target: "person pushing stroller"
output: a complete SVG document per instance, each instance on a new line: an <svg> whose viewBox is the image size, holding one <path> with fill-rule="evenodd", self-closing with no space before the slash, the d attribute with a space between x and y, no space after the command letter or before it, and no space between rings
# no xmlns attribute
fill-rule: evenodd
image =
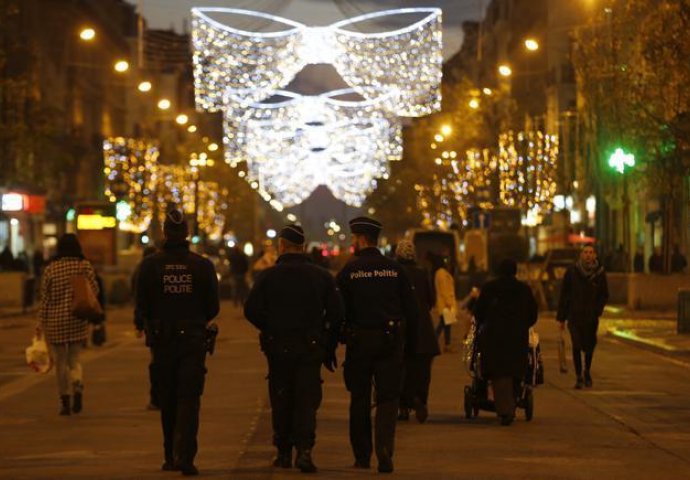
<svg viewBox="0 0 690 480"><path fill-rule="evenodd" d="M493 387L496 412L500 419L502 425L510 425L515 418L516 401L520 396L520 391L528 366L529 330L537 321L537 305L529 286L516 279L517 265L511 258L501 261L497 271L497 278L485 284L477 300L474 311L478 335L478 349L481 356L480 368L484 378L491 381Z"/></svg>

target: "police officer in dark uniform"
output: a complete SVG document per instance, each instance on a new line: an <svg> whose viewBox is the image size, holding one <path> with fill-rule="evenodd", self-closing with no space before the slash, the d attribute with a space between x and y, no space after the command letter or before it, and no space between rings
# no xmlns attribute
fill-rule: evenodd
<svg viewBox="0 0 690 480"><path fill-rule="evenodd" d="M342 306L333 277L328 271L314 264L304 253L304 231L299 225L288 225L279 233L278 246L279 257L275 265L265 270L259 275L246 301L244 311L246 318L260 330L260 343L268 361L269 394L272 408L273 440L278 452L273 466L287 468L292 467L292 451L294 446L297 451L295 466L305 473L313 473L317 470L310 456L315 442L316 414L322 398L321 378L320 373L322 363L331 371L335 371L338 334L342 325Z"/></svg>
<svg viewBox="0 0 690 480"><path fill-rule="evenodd" d="M375 451L378 461L378 472L389 473L393 471L393 454L395 429L402 379L404 348L414 348L419 313L413 287L402 266L394 260L383 256L376 246L382 226L378 221L365 217L358 217L349 222L355 256L339 273L336 280L345 304L345 342L347 346L344 372L346 387L351 394L350 413L350 439L355 459L355 468L369 468L372 451L371 414L372 380L375 387L376 414L375 423Z"/></svg>
<svg viewBox="0 0 690 480"><path fill-rule="evenodd" d="M199 421L200 398L204 387L207 324L219 313L218 284L215 269L210 261L190 251L186 238L189 232L186 221L181 211L173 210L167 214L164 224L164 243L161 251L144 259L140 267L136 299L136 316L144 320L147 336L152 346L154 368L157 374L165 457L162 470L179 470L185 475L198 475L194 460L197 450L197 436Z"/></svg>

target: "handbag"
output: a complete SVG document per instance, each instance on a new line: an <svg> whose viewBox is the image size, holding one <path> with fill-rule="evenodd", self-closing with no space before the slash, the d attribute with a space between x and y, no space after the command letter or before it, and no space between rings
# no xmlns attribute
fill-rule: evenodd
<svg viewBox="0 0 690 480"><path fill-rule="evenodd" d="M85 274L76 274L71 279L71 284L73 293L71 313L76 317L93 321L101 318L104 312Z"/></svg>
<svg viewBox="0 0 690 480"><path fill-rule="evenodd" d="M49 352L47 344L42 334L36 333L33 338L31 345L25 349L25 355L27 364L34 372L41 373L48 373L52 367L52 359Z"/></svg>
<svg viewBox="0 0 690 480"><path fill-rule="evenodd" d="M447 326L457 323L457 317L455 311L449 308L444 308L442 312L442 317L443 323Z"/></svg>

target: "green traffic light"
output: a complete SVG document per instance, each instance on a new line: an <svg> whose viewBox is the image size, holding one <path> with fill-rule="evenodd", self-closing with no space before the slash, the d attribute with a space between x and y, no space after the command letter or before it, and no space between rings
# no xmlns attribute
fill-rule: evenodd
<svg viewBox="0 0 690 480"><path fill-rule="evenodd" d="M635 166L635 155L627 153L621 148L617 148L614 152L609 159L609 166L613 168L617 171L622 174L624 173L627 166L631 168Z"/></svg>

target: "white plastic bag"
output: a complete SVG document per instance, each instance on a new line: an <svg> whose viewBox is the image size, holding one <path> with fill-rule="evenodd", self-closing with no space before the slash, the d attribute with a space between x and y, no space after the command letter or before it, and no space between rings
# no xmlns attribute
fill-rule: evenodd
<svg viewBox="0 0 690 480"><path fill-rule="evenodd" d="M44 374L49 372L52 367L52 359L49 352L47 344L42 334L35 334L32 340L32 344L25 349L26 361L30 368L36 372Z"/></svg>
<svg viewBox="0 0 690 480"><path fill-rule="evenodd" d="M443 323L447 326L457 323L457 318L456 314L453 310L448 308L444 308L442 312L442 315Z"/></svg>

